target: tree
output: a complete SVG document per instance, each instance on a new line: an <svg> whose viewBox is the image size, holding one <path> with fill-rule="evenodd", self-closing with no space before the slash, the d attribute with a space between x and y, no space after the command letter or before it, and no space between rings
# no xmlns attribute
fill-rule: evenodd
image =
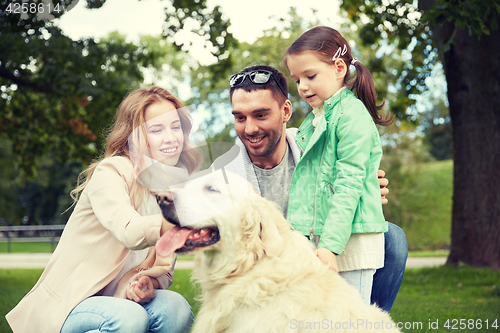
<svg viewBox="0 0 500 333"><path fill-rule="evenodd" d="M24 14L5 11L13 1L0 0L0 108L2 112L0 120L0 133L13 142L13 153L16 158L15 163L26 176L31 177L35 176L38 157L51 152L63 164L69 159L75 159L86 165L102 150L104 137L103 129L111 123L117 107L126 94L144 83L144 69L151 68L159 72L164 64L170 64L169 77L179 79L185 53L181 52L171 43L165 43L165 37L176 35L175 15L182 12L185 20L190 15L203 15L207 10L204 0L171 0L175 10L167 18L171 28L165 30L163 40L153 37L144 36L138 44L127 42L125 36L114 33L98 41L91 38L73 40L67 36L45 16L29 12ZM211 19L202 26L210 31L210 39L220 60L224 58L226 41L230 36L221 40L220 36L226 27L215 9L207 17ZM54 16L59 16L76 4L76 0L56 0L52 3L59 6L60 13L53 12ZM87 0L87 8L99 9L107 0ZM34 1L40 5L44 1Z"/></svg>
<svg viewBox="0 0 500 333"><path fill-rule="evenodd" d="M390 69L398 75L401 89L397 103L391 107L399 118L411 117L414 113L415 95L425 90L425 81L439 57L444 69L448 88L447 92L453 135L454 157L454 187L452 215L451 251L447 263L456 265L460 262L474 266L500 268L500 195L500 178L497 173L500 160L500 60L498 56L500 49L500 34L497 21L500 17L500 2L496 1L468 0L422 0L418 2L405 0L344 0L342 6L352 20L365 22L365 27L359 32L364 44L377 45L399 51L409 59L403 67Z"/></svg>
<svg viewBox="0 0 500 333"><path fill-rule="evenodd" d="M49 152L56 152L56 158L63 162L72 157L86 164L95 156L103 144L102 128L109 125L118 104L128 90L138 87L143 80L141 68L152 66L157 56L155 52L147 52L145 48L126 42L124 37L114 34L98 42L90 38L76 41L69 38L57 27L47 20L37 21L37 17L28 13L28 17L4 11L10 1L2 1L0 19L0 86L2 91L0 102L2 113L0 124L0 132L13 142L13 153L19 157L17 161L22 171L29 176L35 175L37 158Z"/></svg>
<svg viewBox="0 0 500 333"><path fill-rule="evenodd" d="M143 84L145 69L157 76L168 63L168 78L180 81L185 54L166 42L162 36L142 36L138 43L127 42L125 37L115 32L98 41L91 38L72 40L49 20L28 14L23 16L5 11L11 1L0 0L0 111L0 165L2 165L0 203L0 219L6 224L38 224L63 223L60 215L71 203L68 193L75 186L76 174L102 151L105 131L112 121L119 103L127 93ZM106 0L87 0L87 7L98 9ZM76 1L53 1L65 10L74 5Z"/></svg>
<svg viewBox="0 0 500 333"><path fill-rule="evenodd" d="M298 15L294 7L289 10L290 21L283 25L284 19L277 19L277 26L265 31L264 35L251 44L246 42L233 44L227 50L231 56L232 62L228 63L225 72L221 75L212 75L211 65L194 68L191 74L192 98L187 102L195 104L200 109L210 110L204 120L204 130L208 137L207 141L218 142L233 142L236 136L234 129L234 121L230 112L229 91L228 79L230 75L238 72L249 66L258 65L267 65L277 68L287 76L287 70L282 63L282 59L288 46L307 29L317 24L317 22L308 22ZM294 82L290 78L289 83L289 97L293 105L293 114L288 126L298 127L308 112L308 105L299 96Z"/></svg>
<svg viewBox="0 0 500 333"><path fill-rule="evenodd" d="M223 15L219 6L207 7L207 0L172 0L173 9L166 8L166 21L167 27L163 35L170 41L176 44L179 50L184 49L186 50L190 48L183 40L177 41L174 36L185 29L194 22L194 27L189 31L202 38L205 42L205 47L210 49L212 54L217 61L208 67L207 74L216 80L226 75L228 70L232 66L234 58L230 50L237 46L238 42L229 31L230 24L230 20Z"/></svg>

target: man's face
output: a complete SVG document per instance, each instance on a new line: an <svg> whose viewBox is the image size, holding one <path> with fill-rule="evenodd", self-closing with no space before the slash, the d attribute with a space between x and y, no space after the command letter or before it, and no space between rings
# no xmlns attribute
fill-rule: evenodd
<svg viewBox="0 0 500 333"><path fill-rule="evenodd" d="M281 108L269 90L256 90L249 92L242 89L237 89L233 92L232 101L233 113L235 121L235 129L237 134L245 146L254 164L262 168L268 166L269 159L273 159L277 152L281 140L285 140L284 124L287 122L291 114L291 105L288 100ZM278 164L283 156L279 156Z"/></svg>

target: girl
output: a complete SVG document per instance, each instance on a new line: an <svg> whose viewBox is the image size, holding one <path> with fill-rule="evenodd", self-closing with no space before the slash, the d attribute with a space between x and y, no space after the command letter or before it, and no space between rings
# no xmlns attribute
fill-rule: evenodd
<svg viewBox="0 0 500 333"><path fill-rule="evenodd" d="M191 128L190 118L181 102L166 90L158 87L135 90L126 97L119 107L113 127L107 138L107 147L104 157L89 167L81 176L86 173L85 182L72 191L76 206L67 223L60 241L49 262L36 285L6 317L14 333L43 332L108 332L112 331L129 332L189 332L193 319L190 306L182 296L174 292L166 290L172 283L174 256L163 258L156 255L154 244L172 226L161 215L152 191L137 181L138 170L150 175L149 179L157 178L150 169L144 170L143 162L153 159L172 170L187 174L193 172L200 163L201 156L191 149L188 138ZM142 151L147 153L146 157L138 155Z"/></svg>
<svg viewBox="0 0 500 333"><path fill-rule="evenodd" d="M371 75L367 69L353 57L348 42L335 30L328 27L316 27L304 33L287 50L284 61L297 85L300 96L313 108L313 112L309 114L299 128L296 139L303 152L293 175L287 217L295 228L308 236L317 245L316 254L321 260L358 289L365 302L369 305L373 275L376 269L384 265L384 233L387 229L387 223L384 218L380 198L380 190L377 174L382 154L380 139L375 124L387 126L392 123L392 119L377 114L384 104L376 106L376 96ZM350 64L356 68L356 77L351 87L352 91L348 88Z"/></svg>

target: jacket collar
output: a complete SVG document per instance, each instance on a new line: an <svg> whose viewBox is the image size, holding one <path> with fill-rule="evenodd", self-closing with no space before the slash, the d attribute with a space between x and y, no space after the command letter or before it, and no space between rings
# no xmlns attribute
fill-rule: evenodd
<svg viewBox="0 0 500 333"><path fill-rule="evenodd" d="M342 87L338 92L324 102L324 117L322 117L314 129L314 131L308 141L306 146L300 142L297 142L304 152L303 155L305 155L310 149L319 139L326 130L331 119L334 111L337 113L342 112L341 108L335 107L340 103L343 98L352 93L347 87ZM312 111L307 117L303 124L304 126L301 125L301 130L305 133L309 131L313 130L312 120L314 117ZM333 117L334 120L339 117Z"/></svg>
<svg viewBox="0 0 500 333"><path fill-rule="evenodd" d="M350 93L352 94L352 93L348 88L344 86L336 93L331 97L324 102L325 113L325 117L328 121L329 120L331 116L336 105L346 96Z"/></svg>

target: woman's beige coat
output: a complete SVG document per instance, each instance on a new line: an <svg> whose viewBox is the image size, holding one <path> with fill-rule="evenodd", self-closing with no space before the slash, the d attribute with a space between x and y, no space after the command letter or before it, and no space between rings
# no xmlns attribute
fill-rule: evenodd
<svg viewBox="0 0 500 333"><path fill-rule="evenodd" d="M117 276L124 265L130 250L143 249L154 245L159 238L162 221L161 214L141 216L131 203L130 193L133 177L132 165L129 159L124 157L113 157L105 159L100 163L82 194L65 228L60 241L42 275L34 287L6 317L14 333L54 333L59 332L67 316L76 305L87 297L97 294ZM125 289L129 281L136 279L138 275L148 275L154 277L162 277L159 281L162 288L167 288L171 282L170 272L174 259L157 257L152 246L145 261L135 269L124 276L119 283L115 296L125 298Z"/></svg>

